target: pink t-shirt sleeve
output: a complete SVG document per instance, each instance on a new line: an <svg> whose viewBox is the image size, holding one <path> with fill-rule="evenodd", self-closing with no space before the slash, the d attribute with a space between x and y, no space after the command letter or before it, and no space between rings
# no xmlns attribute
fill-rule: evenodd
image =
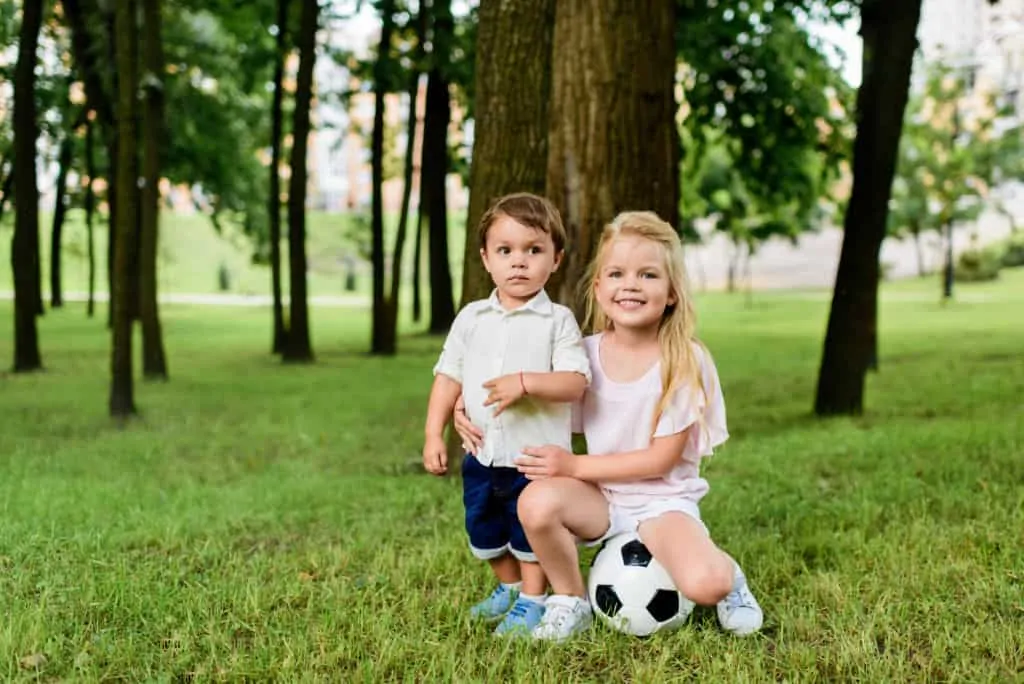
<svg viewBox="0 0 1024 684"><path fill-rule="evenodd" d="M660 417L654 433L654 438L674 435L694 426L682 456L684 460L698 461L703 457L712 455L714 448L728 440L725 403L717 371L709 353L695 343L693 349L698 356L704 391L689 385L679 388Z"/></svg>

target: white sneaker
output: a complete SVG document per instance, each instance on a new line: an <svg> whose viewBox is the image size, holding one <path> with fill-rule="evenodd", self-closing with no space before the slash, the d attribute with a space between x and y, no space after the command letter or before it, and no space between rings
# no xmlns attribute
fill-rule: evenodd
<svg viewBox="0 0 1024 684"><path fill-rule="evenodd" d="M758 631L763 623L763 612L756 599L750 590L742 570L736 565L734 585L733 591L717 604L717 614L722 628L738 636L744 636Z"/></svg>
<svg viewBox="0 0 1024 684"><path fill-rule="evenodd" d="M544 614L540 622L532 631L532 636L537 639L561 642L589 628L593 620L593 614L589 602L580 597L561 595L550 595L546 601Z"/></svg>

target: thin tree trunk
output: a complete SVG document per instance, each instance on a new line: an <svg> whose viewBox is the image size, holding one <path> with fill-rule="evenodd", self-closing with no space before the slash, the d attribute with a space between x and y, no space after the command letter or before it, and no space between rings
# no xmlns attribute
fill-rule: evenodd
<svg viewBox="0 0 1024 684"><path fill-rule="evenodd" d="M116 5L116 20L115 43L119 83L118 94L118 149L120 157L117 161L118 174L115 188L118 210L114 267L114 287L112 293L112 377L109 407L111 416L122 420L135 413L132 367L132 310L137 291L131 277L131 261L136 254L136 235L137 215L135 146L137 141L136 120L136 62L137 36L135 0L120 0Z"/></svg>
<svg viewBox="0 0 1024 684"><path fill-rule="evenodd" d="M282 357L285 362L309 362L314 359L310 340L307 293L307 269L305 245L305 207L307 176L307 141L310 129L310 114L319 6L317 0L303 0L298 41L299 59L293 120L293 146L291 152L291 171L288 201L290 298L290 323L285 350Z"/></svg>
<svg viewBox="0 0 1024 684"><path fill-rule="evenodd" d="M398 320L403 259L409 220L413 181L416 162L417 105L420 76L419 66L424 58L423 49L425 41L425 32L423 21L427 14L427 10L421 6L419 12L417 43L416 52L409 76L409 81L407 89L408 103L406 156L404 162L403 192L392 260L390 292L388 298L386 334L391 338L392 354L397 348Z"/></svg>
<svg viewBox="0 0 1024 684"><path fill-rule="evenodd" d="M283 115L283 86L284 68L288 50L287 45L288 12L289 0L278 0L276 22L277 27L273 98L272 103L271 156L268 210L273 306L272 353L279 354L283 352L287 335L282 297L281 242L280 169L282 154Z"/></svg>
<svg viewBox="0 0 1024 684"><path fill-rule="evenodd" d="M96 269L94 230L95 195L94 191L95 169L94 144L94 123L90 121L86 125L85 153L86 173L88 181L85 191L84 206L86 217L87 251L88 269L88 286L87 317L92 318L95 314L95 291Z"/></svg>
<svg viewBox="0 0 1024 684"><path fill-rule="evenodd" d="M661 0L560 0L557 4L553 49L552 116L546 193L560 209L566 225L569 246L563 266L549 289L557 293L558 300L583 313L576 290L592 257L603 226L622 210L645 208L678 227L680 147L675 119L677 108L674 97L676 60L674 3Z"/></svg>
<svg viewBox="0 0 1024 684"><path fill-rule="evenodd" d="M139 308L142 331L144 379L165 380L169 377L159 314L158 297L157 261L160 208L160 145L164 135L164 62L160 0L141 0L144 26L143 56L144 72L143 85L145 97L142 104L143 182L141 193L141 243L139 288L140 292Z"/></svg>
<svg viewBox="0 0 1024 684"><path fill-rule="evenodd" d="M431 314L429 329L434 333L446 332L455 317L455 311L449 255L446 181L449 171L448 128L451 115L449 85L446 73L450 60L453 37L453 22L449 0L435 0L432 6L433 20L432 45L432 68L428 75L423 138L423 157L421 183L426 191L422 194L426 201L425 215L428 216Z"/></svg>
<svg viewBox="0 0 1024 684"><path fill-rule="evenodd" d="M68 172L71 164L72 152L72 131L69 130L60 147L59 156L59 169L55 189L55 207L52 225L50 251L50 272L51 308L58 308L63 306L62 290L62 231L67 209L67 195L66 188Z"/></svg>
<svg viewBox="0 0 1024 684"><path fill-rule="evenodd" d="M943 300L952 300L955 274L953 239L953 221L947 220L944 227L945 241L945 260L943 272Z"/></svg>
<svg viewBox="0 0 1024 684"><path fill-rule="evenodd" d="M493 286L481 262L476 228L485 210L496 198L512 192L523 191L544 194L546 185L548 152L549 104L551 93L551 62L556 0L529 0L503 6L499 3L482 3L479 9L475 87L475 121L462 283L461 305L484 298Z"/></svg>
<svg viewBox="0 0 1024 684"><path fill-rule="evenodd" d="M422 244L425 238L423 229L424 219L419 205L417 209L414 230L414 243L412 285L412 321L418 324L422 318L422 259ZM419 177L422 186L422 176L420 172Z"/></svg>
<svg viewBox="0 0 1024 684"><path fill-rule="evenodd" d="M395 352L394 334L388 335L389 312L385 292L385 267L382 187L383 183L383 154L385 93L387 86L386 79L389 72L391 35L393 28L394 2L387 0L380 4L381 23L380 45L373 73L374 85L374 116L371 140L372 190L372 221L371 225L372 241L372 324L371 353L391 355Z"/></svg>
<svg viewBox="0 0 1024 684"><path fill-rule="evenodd" d="M924 277L926 274L923 251L921 241L921 235L920 230L912 230L912 236L915 248L918 273L919 277Z"/></svg>
<svg viewBox="0 0 1024 684"><path fill-rule="evenodd" d="M39 127L36 115L35 94L35 71L37 60L36 52L44 8L43 0L24 0L18 54L14 77L14 168L12 173L17 179L15 186L15 225L11 251L11 258L14 283L14 372L27 372L42 369L36 322L39 289L38 278L38 192L36 170L36 147Z"/></svg>
<svg viewBox="0 0 1024 684"><path fill-rule="evenodd" d="M853 153L853 185L844 223L844 236L823 351L815 401L815 412L819 415L858 414L862 412L865 379L877 341L877 294L880 270L879 253L886 231L886 219L908 91L922 0L866 0L861 7L863 48L863 76L856 103L857 132Z"/></svg>

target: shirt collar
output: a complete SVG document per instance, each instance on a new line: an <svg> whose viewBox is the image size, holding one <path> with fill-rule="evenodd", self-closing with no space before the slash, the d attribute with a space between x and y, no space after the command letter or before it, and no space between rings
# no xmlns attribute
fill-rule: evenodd
<svg viewBox="0 0 1024 684"><path fill-rule="evenodd" d="M509 314L528 311L544 315L551 315L553 312L553 305L548 295L544 289L541 289L535 296L522 306L512 311L508 311L502 306L498 297L497 289L493 289L487 301L489 310L493 310L502 313Z"/></svg>

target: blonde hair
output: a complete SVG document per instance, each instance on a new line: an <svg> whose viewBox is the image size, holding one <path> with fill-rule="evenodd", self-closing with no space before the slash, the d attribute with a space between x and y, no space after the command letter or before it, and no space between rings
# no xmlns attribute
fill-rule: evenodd
<svg viewBox="0 0 1024 684"><path fill-rule="evenodd" d="M604 228L593 259L581 284L584 289L586 325L595 333L615 329L596 301L595 285L611 246L618 238L635 237L653 242L661 248L670 288L670 296L675 298L675 303L667 306L660 323L658 332L660 351L662 394L658 402L653 421L652 432L676 391L687 386L704 393L703 379L695 346L702 346L695 336L696 315L689 289L682 243L678 235L671 225L650 211L627 211L619 214Z"/></svg>

